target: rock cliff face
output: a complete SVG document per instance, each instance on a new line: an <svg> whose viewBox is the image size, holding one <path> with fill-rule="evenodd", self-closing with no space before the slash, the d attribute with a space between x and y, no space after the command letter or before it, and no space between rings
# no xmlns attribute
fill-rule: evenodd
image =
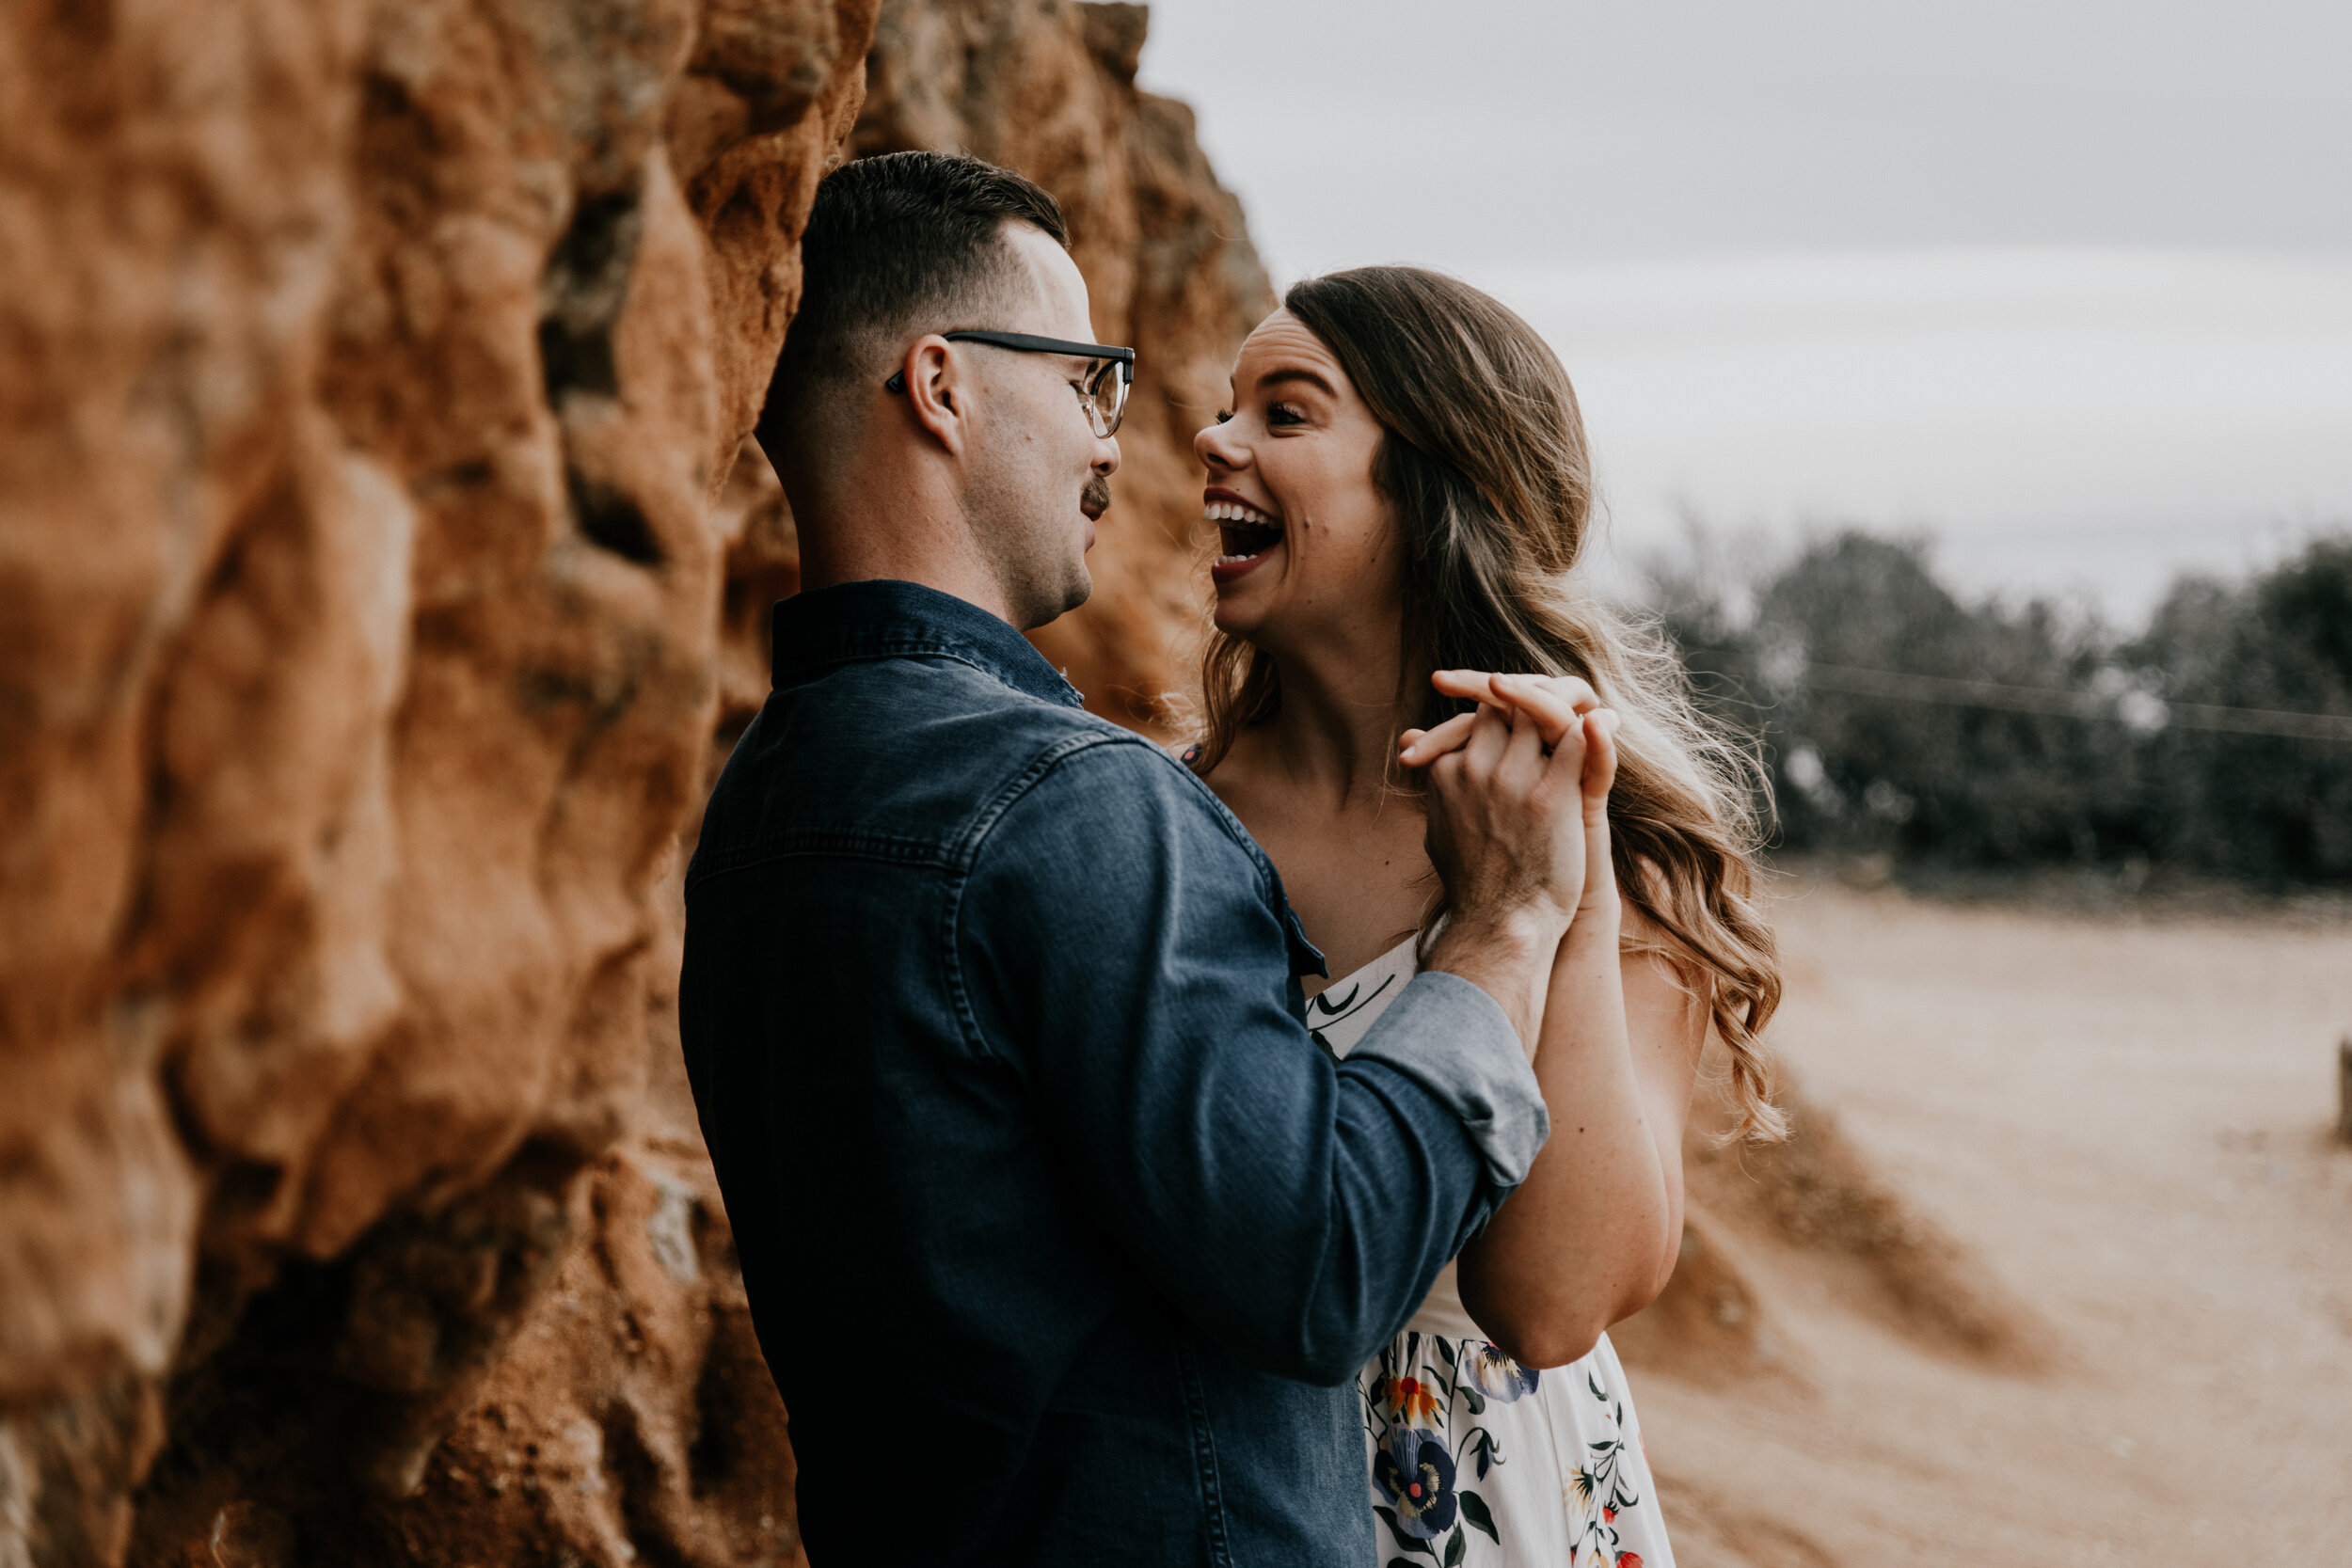
<svg viewBox="0 0 2352 1568"><path fill-rule="evenodd" d="M207 7L28 0L0 22L0 1563L767 1562L797 1557L785 1418L762 1371L675 1053L675 866L715 760L764 692L763 610L797 580L789 517L746 434L798 294L797 238L816 179L846 150L960 146L1030 171L1068 206L1102 335L1142 351L1096 602L1047 643L1106 713L1153 723L1192 627L1187 445L1267 287L1180 107L1134 89L1143 8L1016 0L237 0Z"/></svg>

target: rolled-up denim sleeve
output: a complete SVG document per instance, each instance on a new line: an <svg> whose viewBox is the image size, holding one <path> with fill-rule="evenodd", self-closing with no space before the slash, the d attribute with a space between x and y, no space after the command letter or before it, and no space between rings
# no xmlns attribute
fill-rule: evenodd
<svg viewBox="0 0 2352 1568"><path fill-rule="evenodd" d="M1475 983L1441 971L1417 974L1351 1052L1348 1061L1380 1060L1411 1078L1453 1110L1486 1160L1489 1180L1507 1190L1522 1182L1549 1131L1536 1079L1517 1031L1499 1004Z"/></svg>
<svg viewBox="0 0 2352 1568"><path fill-rule="evenodd" d="M1332 1384L1352 1376L1409 1317L1441 1269L1524 1175L1549 1127L1539 1091L1505 1014L1480 988L1449 974L1418 975L1344 1061L1334 1063L1286 1007L1290 949L1263 864L1229 816L1189 778L1143 744L1101 740L1057 759L998 813L972 850L949 940L971 1045L1025 1075L1050 1148L1068 1167L1071 1194L1168 1300L1239 1359L1283 1375Z"/></svg>

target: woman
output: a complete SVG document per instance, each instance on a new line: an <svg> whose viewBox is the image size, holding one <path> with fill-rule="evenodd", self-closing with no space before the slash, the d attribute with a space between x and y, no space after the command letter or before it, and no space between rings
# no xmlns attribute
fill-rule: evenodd
<svg viewBox="0 0 2352 1568"><path fill-rule="evenodd" d="M1479 702L1536 716L1553 738L1584 725L1588 865L1598 867L1552 968L1535 1069L1554 1122L1532 1173L1360 1381L1383 1545L1454 1563L1667 1568L1672 1560L1623 1375L1603 1330L1656 1297L1678 1255L1682 1195L1680 1149L1698 1055L1710 1026L1728 1049L1746 1132L1772 1137L1780 1128L1756 1037L1780 993L1772 938L1751 901L1753 826L1743 761L1698 722L1672 659L1585 593L1572 572L1588 531L1592 490L1579 408L1561 365L1525 323L1476 289L1416 268L1367 268L1301 282L1247 341L1234 368L1234 407L1195 439L1209 474L1203 515L1221 529L1213 641L1204 669L1205 737L1185 757L1263 845L1336 979L1312 997L1309 1020L1328 1048L1343 1054L1411 974L1439 891L1426 851L1416 769L1458 742Z"/></svg>

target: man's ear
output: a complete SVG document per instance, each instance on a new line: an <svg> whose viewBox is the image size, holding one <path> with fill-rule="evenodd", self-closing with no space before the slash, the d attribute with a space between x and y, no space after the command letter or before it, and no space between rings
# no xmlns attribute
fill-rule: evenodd
<svg viewBox="0 0 2352 1568"><path fill-rule="evenodd" d="M895 377L915 422L952 455L961 455L970 432L965 418L968 388L961 379L963 361L945 337L933 333L918 340L909 348Z"/></svg>

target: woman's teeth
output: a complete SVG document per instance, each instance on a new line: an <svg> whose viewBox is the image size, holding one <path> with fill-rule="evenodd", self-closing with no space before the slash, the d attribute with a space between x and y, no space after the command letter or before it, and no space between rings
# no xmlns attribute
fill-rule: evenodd
<svg viewBox="0 0 2352 1568"><path fill-rule="evenodd" d="M1226 564L1249 560L1273 547L1283 536L1282 525L1272 516L1242 503L1227 501L1204 502L1203 520L1219 524L1224 552L1217 563Z"/></svg>

